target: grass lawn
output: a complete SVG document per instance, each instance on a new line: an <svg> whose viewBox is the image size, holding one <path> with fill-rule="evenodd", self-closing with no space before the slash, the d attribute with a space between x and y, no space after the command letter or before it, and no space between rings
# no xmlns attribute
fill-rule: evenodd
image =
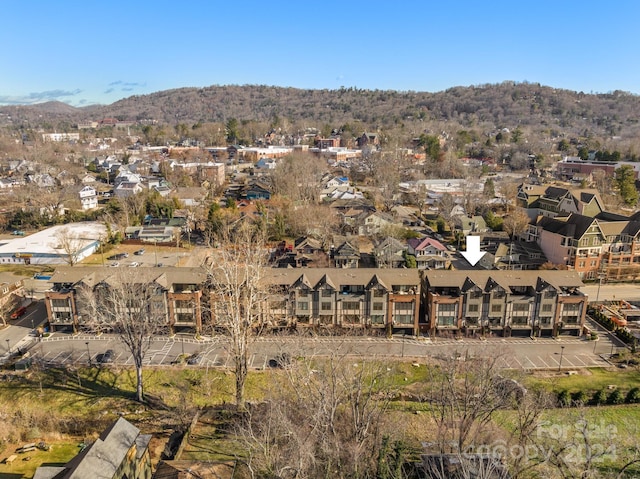
<svg viewBox="0 0 640 479"><path fill-rule="evenodd" d="M86 429L78 434L80 438L98 433L121 414L149 434L160 431L159 420L169 425L188 424L197 408L206 409L185 446L181 459L224 460L241 453L227 427L230 421L215 406L234 402L234 375L227 371L182 365L168 368L144 368L145 393L157 399L162 410L142 406L133 399L135 388L135 373L134 369L114 368L49 369L41 372L34 370L5 381L0 389L0 412L29 419L30 424L43 430L52 430L53 419L80 425ZM385 419L396 418L396 426L401 423L404 437L417 444L434 432L428 403L412 400L423 395L434 368L403 362L374 363L372 370L388 374L385 383L398 393ZM611 427L623 448L634 440L640 427L640 406L619 406L552 409L545 412L544 418L554 424L574 424L581 414L599 427ZM526 380L527 388L540 386L552 391L594 391L614 384L625 391L640 384L640 373L634 369L620 370L590 369L585 374L570 376L541 377L529 376ZM22 461L22 454L10 465L0 464L0 477L10 479L31 476L39 464L65 463L78 452L78 443L67 440L55 445L51 452L33 451L30 461ZM250 371L247 381L246 399L253 402L262 400L279 385L278 377L288 374L286 370L271 369L263 371ZM508 430L513 419L510 411L501 411L496 417L495 425ZM8 457L18 445L10 443L0 457ZM14 421L17 428L26 423L23 419Z"/></svg>
<svg viewBox="0 0 640 479"><path fill-rule="evenodd" d="M75 456L80 451L79 442L68 442L63 441L51 443L51 451L44 451L37 449L27 453L15 453L17 457L11 464L0 463L0 477L7 479L32 478L37 468L42 465L53 466L62 466ZM3 452L2 457L5 458L15 452L11 450ZM24 458L31 458L25 462Z"/></svg>
<svg viewBox="0 0 640 479"><path fill-rule="evenodd" d="M611 370L602 368L592 368L581 371L583 373L570 376L563 376L541 377L532 376L526 380L528 385L536 386L541 386L550 391L555 392L566 390L570 392L584 391L588 393L602 389L606 389L609 385L613 385L625 392L635 387L640 387L640 369Z"/></svg>

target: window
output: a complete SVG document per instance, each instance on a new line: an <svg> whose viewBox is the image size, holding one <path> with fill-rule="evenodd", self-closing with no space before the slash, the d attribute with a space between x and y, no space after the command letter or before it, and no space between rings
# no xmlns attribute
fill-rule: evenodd
<svg viewBox="0 0 640 479"><path fill-rule="evenodd" d="M374 324L384 324L384 315L371 315L371 323Z"/></svg>
<svg viewBox="0 0 640 479"><path fill-rule="evenodd" d="M360 308L360 302L356 301L344 301L343 304L342 309L345 310L359 310Z"/></svg>
<svg viewBox="0 0 640 479"><path fill-rule="evenodd" d="M494 313L500 313L502 310L502 304L492 304L491 308L491 312Z"/></svg>
<svg viewBox="0 0 640 479"><path fill-rule="evenodd" d="M516 312L528 312L529 310L529 304L527 303L514 303L513 307L513 311Z"/></svg>
<svg viewBox="0 0 640 479"><path fill-rule="evenodd" d="M556 291L552 290L549 290L545 292L544 297L545 299L549 299L557 297L556 296Z"/></svg>
<svg viewBox="0 0 640 479"><path fill-rule="evenodd" d="M375 289L374 292L373 296L377 298L383 297L384 295L384 291L381 289Z"/></svg>
<svg viewBox="0 0 640 479"><path fill-rule="evenodd" d="M332 308L332 303L330 302L321 302L321 310L324 311L330 311Z"/></svg>
<svg viewBox="0 0 640 479"><path fill-rule="evenodd" d="M595 267L597 264L597 260L591 260L590 265L591 267Z"/></svg>
<svg viewBox="0 0 640 479"><path fill-rule="evenodd" d="M385 303L379 302L374 302L373 305L372 309L375 311L382 311L383 309L383 304Z"/></svg>
<svg viewBox="0 0 640 479"><path fill-rule="evenodd" d="M439 304L438 307L438 312L439 314L444 313L455 313L456 309L456 305L457 304L454 303L450 304Z"/></svg>
<svg viewBox="0 0 640 479"><path fill-rule="evenodd" d="M579 263L579 267L584 268L585 266L585 261L580 261Z"/></svg>
<svg viewBox="0 0 640 479"><path fill-rule="evenodd" d="M467 307L467 311L477 313L479 310L479 305L477 304L469 304Z"/></svg>
<svg viewBox="0 0 640 479"><path fill-rule="evenodd" d="M308 290L302 289L298 291L298 296L301 297L308 297L309 293Z"/></svg>
<svg viewBox="0 0 640 479"><path fill-rule="evenodd" d="M582 238L580 241L580 246L587 246L589 245L589 241L588 237L586 238Z"/></svg>
<svg viewBox="0 0 640 479"><path fill-rule="evenodd" d="M297 309L303 311L308 311L309 307L309 303L304 301L301 301L297 302Z"/></svg>
<svg viewBox="0 0 640 479"><path fill-rule="evenodd" d="M51 300L52 308L54 311L62 309L68 310L69 308L69 304L67 299L53 299Z"/></svg>
<svg viewBox="0 0 640 479"><path fill-rule="evenodd" d="M176 310L184 310L186 309L191 310L195 307L194 306L193 302L189 300L176 300L175 302L175 306Z"/></svg>
<svg viewBox="0 0 640 479"><path fill-rule="evenodd" d="M332 295L332 291L328 289L323 289L322 292L322 297L331 297Z"/></svg>
<svg viewBox="0 0 640 479"><path fill-rule="evenodd" d="M548 313L552 311L552 305L550 304L543 304L542 307L542 312Z"/></svg>

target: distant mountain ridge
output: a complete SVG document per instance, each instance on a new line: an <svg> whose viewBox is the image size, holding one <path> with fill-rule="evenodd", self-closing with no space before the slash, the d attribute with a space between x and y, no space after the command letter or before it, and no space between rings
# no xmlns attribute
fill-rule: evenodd
<svg viewBox="0 0 640 479"><path fill-rule="evenodd" d="M231 118L270 122L280 119L295 123L307 123L311 126L329 125L338 126L346 123L359 122L368 127L386 128L407 121L454 121L470 127L488 123L497 127L527 125L542 128L570 129L577 131L593 129L604 131L609 135L637 135L639 131L640 109L640 96L620 91L604 94L589 94L554 88L533 83L505 82L498 84L453 88L437 93L349 88L312 90L260 85L229 86L213 86L202 88L181 88L128 97L109 105L96 105L78 108L59 102L50 102L34 105L0 107L0 113L11 116L14 123L21 120L75 123L90 120L98 121L110 117L122 120L137 120L154 119L160 123L172 125L183 123L190 125L199 122L224 122Z"/></svg>

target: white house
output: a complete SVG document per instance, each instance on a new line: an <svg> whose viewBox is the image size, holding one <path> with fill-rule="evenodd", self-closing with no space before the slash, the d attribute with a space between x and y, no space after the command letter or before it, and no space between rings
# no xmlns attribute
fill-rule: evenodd
<svg viewBox="0 0 640 479"><path fill-rule="evenodd" d="M88 210L92 209L97 208L98 204L98 199L97 192L94 187L88 186L84 186L79 192L80 201L82 206L82 210Z"/></svg>

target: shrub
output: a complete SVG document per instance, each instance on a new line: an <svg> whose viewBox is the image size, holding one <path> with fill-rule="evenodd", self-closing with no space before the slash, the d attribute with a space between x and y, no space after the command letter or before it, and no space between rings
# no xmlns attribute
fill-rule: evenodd
<svg viewBox="0 0 640 479"><path fill-rule="evenodd" d="M627 394L625 400L626 403L640 403L640 388L636 387L633 387Z"/></svg>
<svg viewBox="0 0 640 479"><path fill-rule="evenodd" d="M587 403L588 401L588 396L584 391L580 390L581 391L574 392L571 397L573 403L577 405L583 405Z"/></svg>
<svg viewBox="0 0 640 479"><path fill-rule="evenodd" d="M567 407L571 405L571 397L570 393L566 390L563 390L558 393L557 397L557 401L560 407Z"/></svg>
<svg viewBox="0 0 640 479"><path fill-rule="evenodd" d="M622 392L618 389L614 389L609 395L607 399L607 403L612 405L621 404L624 402L625 398Z"/></svg>
<svg viewBox="0 0 640 479"><path fill-rule="evenodd" d="M595 392L591 399L591 404L596 405L601 405L606 403L607 399L607 395L606 391L601 389L601 390Z"/></svg>

